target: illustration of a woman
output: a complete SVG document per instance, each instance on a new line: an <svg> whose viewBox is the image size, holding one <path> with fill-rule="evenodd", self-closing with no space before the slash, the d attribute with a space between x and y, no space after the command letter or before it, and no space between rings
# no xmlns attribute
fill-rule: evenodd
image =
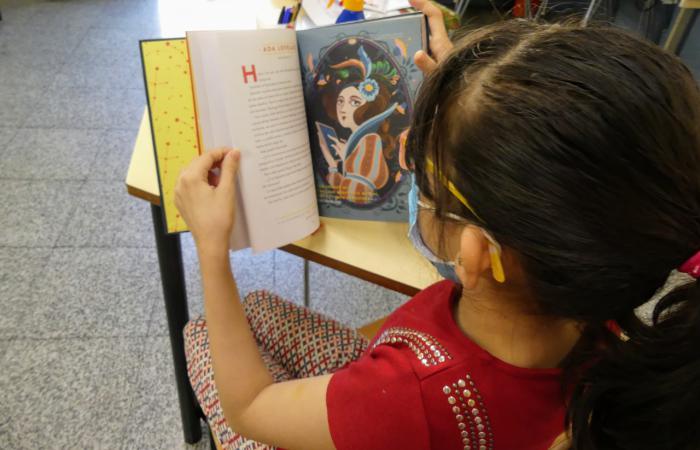
<svg viewBox="0 0 700 450"><path fill-rule="evenodd" d="M389 117L396 113L404 114L403 106L392 99L399 76L387 61L376 61L374 65L361 45L358 50L358 56L330 66L335 71L335 78L327 79L321 99L326 114L344 129L349 129L351 133L346 142L339 139L334 128L316 121L318 138L323 156L328 166L327 182L334 190L339 198L357 204L368 204L377 200L379 191L386 186L392 176L388 161L392 158L401 137L394 136L390 131ZM400 165L405 169L404 156L400 155ZM401 173L397 172L394 178L398 179Z"/></svg>

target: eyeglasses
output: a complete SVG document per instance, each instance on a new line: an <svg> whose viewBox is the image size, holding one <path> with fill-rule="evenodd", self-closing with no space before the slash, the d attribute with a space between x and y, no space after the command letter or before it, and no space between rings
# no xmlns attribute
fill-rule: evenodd
<svg viewBox="0 0 700 450"><path fill-rule="evenodd" d="M492 274L495 280L501 283L505 281L505 277L501 257L502 250L500 245L490 233L482 228L482 232L489 242L489 253L491 264ZM487 222L481 218L463 194L458 190L454 184L445 177L443 173L438 173L438 178L442 184L446 187L451 194L455 197L478 219L485 224ZM431 158L426 158L426 168L430 174L435 174L435 168ZM464 219L455 214L447 212L445 215L451 219L463 222L468 222ZM436 208L427 204L418 198L418 206L424 209L431 209L434 211Z"/></svg>

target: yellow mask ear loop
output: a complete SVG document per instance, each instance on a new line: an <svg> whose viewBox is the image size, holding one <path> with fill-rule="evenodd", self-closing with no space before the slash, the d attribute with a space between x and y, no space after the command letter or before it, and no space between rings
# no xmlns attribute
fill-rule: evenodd
<svg viewBox="0 0 700 450"><path fill-rule="evenodd" d="M491 264L492 276L496 281L501 283L505 282L505 276L501 258L501 247L491 235L486 231L482 229L485 236L489 242L489 253ZM467 200L459 191L454 184L450 181L442 174L438 174L438 178L447 188L449 192L453 195L478 219L486 223L476 212ZM431 158L426 158L426 168L430 174L435 174L435 168Z"/></svg>
<svg viewBox="0 0 700 450"><path fill-rule="evenodd" d="M493 278L498 282L501 283L505 282L505 275L502 263L501 256L501 247L491 235L486 231L482 229L482 231L489 242L489 253L491 264L491 269Z"/></svg>

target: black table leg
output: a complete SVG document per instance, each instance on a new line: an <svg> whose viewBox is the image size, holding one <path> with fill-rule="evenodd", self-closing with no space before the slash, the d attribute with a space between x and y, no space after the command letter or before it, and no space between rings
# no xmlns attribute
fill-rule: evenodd
<svg viewBox="0 0 700 450"><path fill-rule="evenodd" d="M166 311L171 345L185 443L192 444L201 441L201 428L197 403L187 377L184 348L183 329L189 318L181 248L179 234L166 234L161 207L157 205L151 205L153 222Z"/></svg>

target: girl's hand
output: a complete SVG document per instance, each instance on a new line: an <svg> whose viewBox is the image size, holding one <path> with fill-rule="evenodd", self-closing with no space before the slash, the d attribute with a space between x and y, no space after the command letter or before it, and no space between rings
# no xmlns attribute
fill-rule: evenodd
<svg viewBox="0 0 700 450"><path fill-rule="evenodd" d="M195 240L199 251L228 251L228 243L233 228L236 196L236 175L239 167L240 155L239 150L225 149L217 149L203 154L194 160L181 173L175 188L175 204L181 215L187 224Z"/></svg>
<svg viewBox="0 0 700 450"><path fill-rule="evenodd" d="M410 0L410 4L416 9L422 12L427 17L430 30L429 46L433 57L429 56L425 51L419 50L414 56L414 60L419 69L426 75L434 70L437 65L446 58L453 46L448 36L442 13L438 7L433 4L430 0Z"/></svg>

